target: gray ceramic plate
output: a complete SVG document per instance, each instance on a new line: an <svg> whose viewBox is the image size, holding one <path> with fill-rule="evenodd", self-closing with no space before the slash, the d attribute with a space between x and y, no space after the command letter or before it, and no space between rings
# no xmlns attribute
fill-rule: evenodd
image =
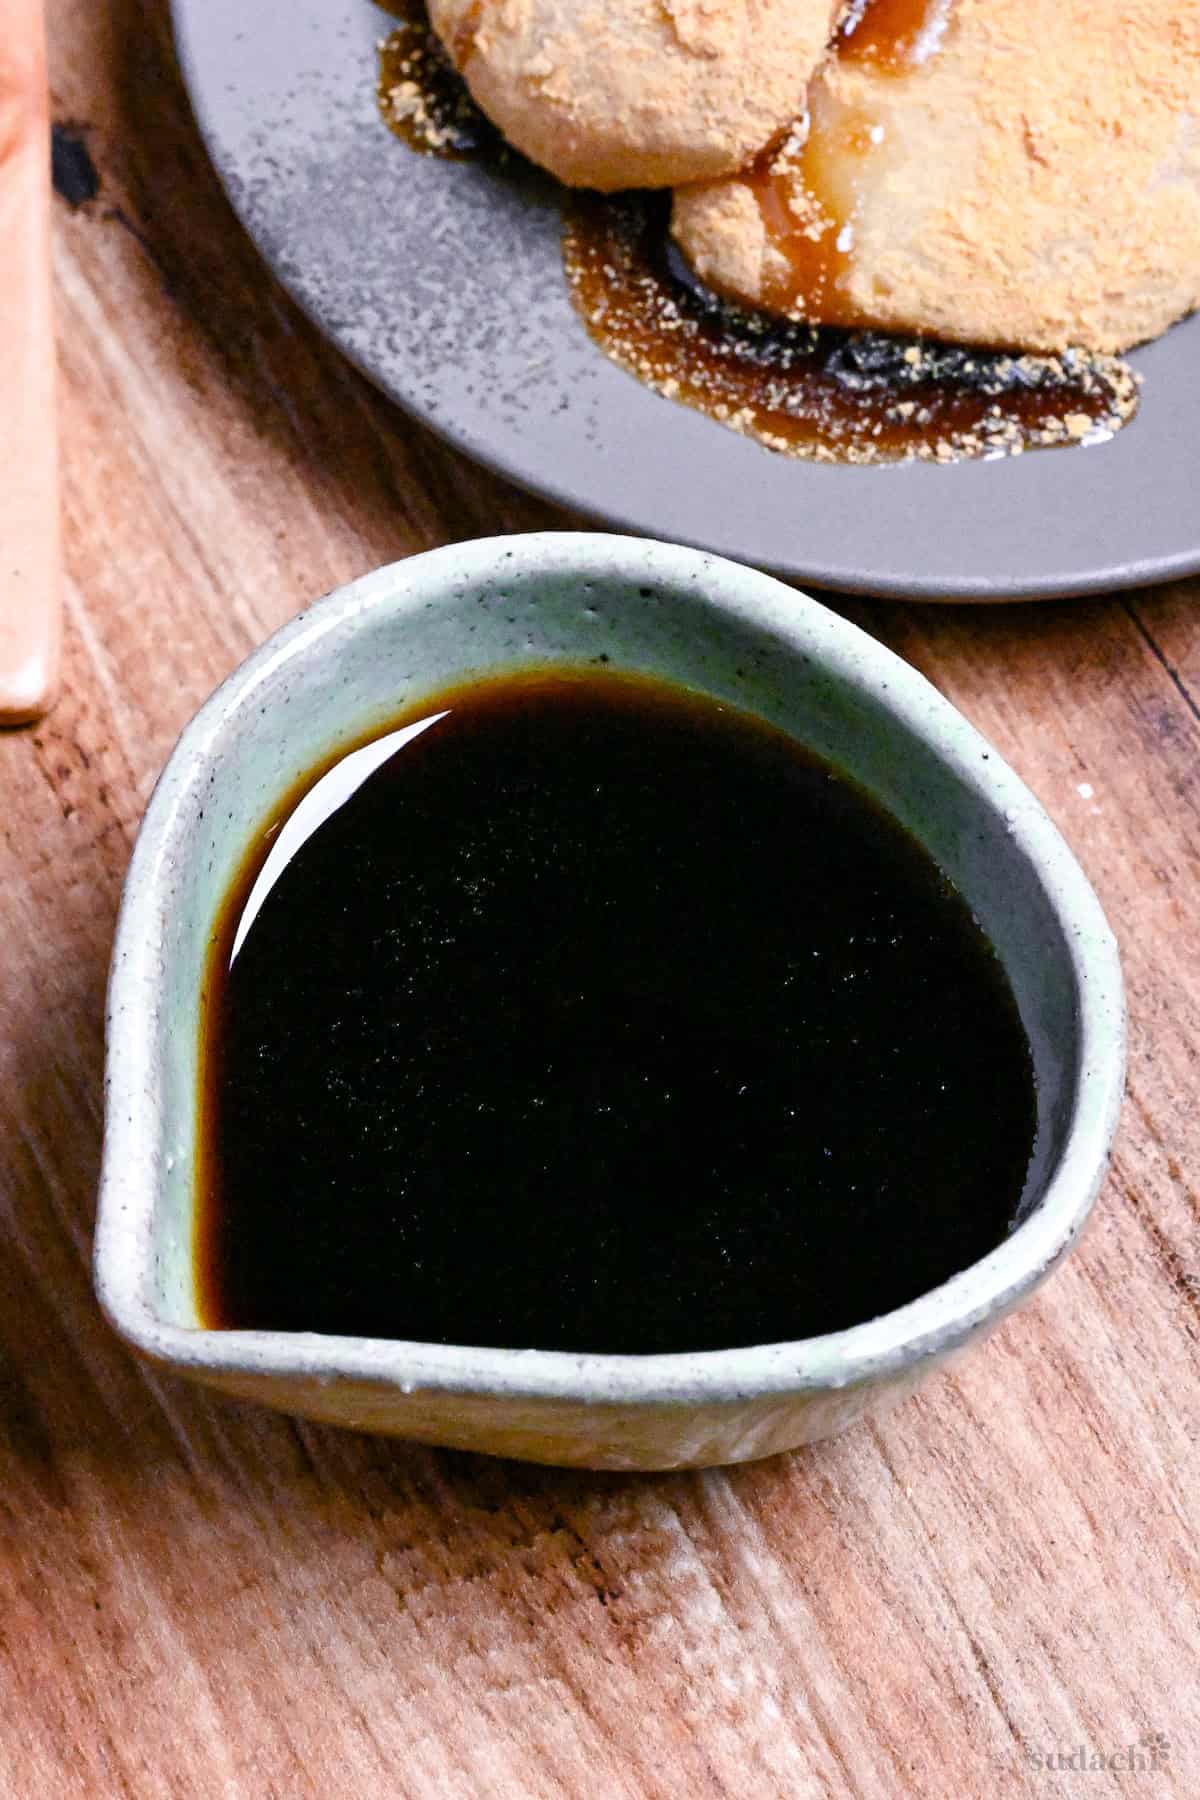
<svg viewBox="0 0 1200 1800"><path fill-rule="evenodd" d="M1145 379L1140 417L1108 444L987 463L832 469L780 457L643 388L592 346L572 310L561 273L558 208L551 184L539 199L483 166L416 157L385 131L374 108L375 46L390 20L368 0L173 0L177 40L199 123L236 209L271 267L315 322L381 388L458 448L532 490L619 528L701 546L797 579L878 594L983 600L1092 591L1155 581L1200 570L1200 510L1195 501L1195 451L1200 404L1200 315L1134 357Z"/></svg>

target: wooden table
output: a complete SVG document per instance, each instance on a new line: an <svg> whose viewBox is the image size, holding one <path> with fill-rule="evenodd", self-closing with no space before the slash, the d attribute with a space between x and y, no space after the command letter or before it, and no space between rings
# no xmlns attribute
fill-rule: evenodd
<svg viewBox="0 0 1200 1800"><path fill-rule="evenodd" d="M0 1221L0 1769L4 1795L269 1796L944 1796L1200 1794L1196 1508L1200 1474L1197 1049L1200 1044L1200 625L1195 584L1102 601L995 610L852 604L843 609L923 669L1001 747L1073 840L1122 941L1131 1010L1129 1093L1112 1172L1084 1246L1030 1309L891 1417L826 1446L734 1471L635 1479L557 1473L341 1434L217 1399L142 1370L103 1325L90 1291L90 1233L100 1149L103 987L120 882L150 785L186 718L249 648L317 593L387 560L452 539L563 522L445 450L370 390L299 318L243 238L205 161L180 87L161 0L57 0L51 7L54 116L68 125L56 230L68 573L65 695L42 727L0 738Z"/></svg>

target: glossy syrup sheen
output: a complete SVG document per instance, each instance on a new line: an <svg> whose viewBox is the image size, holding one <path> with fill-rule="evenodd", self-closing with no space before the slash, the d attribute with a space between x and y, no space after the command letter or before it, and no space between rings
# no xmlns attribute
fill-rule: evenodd
<svg viewBox="0 0 1200 1800"><path fill-rule="evenodd" d="M804 142L794 153L780 155L776 146L769 147L740 177L755 196L768 239L781 258L781 271L761 296L768 308L790 316L818 318L826 325L863 329L876 323L858 312L842 284L852 265L861 172L885 134L870 110L839 100L819 74L810 87ZM841 21L832 46L832 60L842 66L860 66L895 79L910 74L934 56L951 22L952 0L854 0ZM810 207L801 221L791 208L798 187Z"/></svg>
<svg viewBox="0 0 1200 1800"><path fill-rule="evenodd" d="M1035 1110L1031 1057L1003 970L963 902L918 844L855 786L778 731L717 703L638 678L545 671L458 690L430 704L437 721L384 762L287 862L228 966L264 844L256 848L217 923L206 1008L197 1264L206 1323L583 1352L686 1352L791 1339L850 1325L911 1300L998 1245L1013 1223L1032 1146Z"/></svg>

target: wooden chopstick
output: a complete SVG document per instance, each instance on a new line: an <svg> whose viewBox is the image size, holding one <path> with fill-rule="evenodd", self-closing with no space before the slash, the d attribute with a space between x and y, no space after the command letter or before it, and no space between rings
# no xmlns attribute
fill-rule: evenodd
<svg viewBox="0 0 1200 1800"><path fill-rule="evenodd" d="M57 681L60 637L61 575L54 343L50 285L49 224L50 219L48 94L43 0L0 0L0 445L0 724L21 724L37 717L50 705Z"/></svg>

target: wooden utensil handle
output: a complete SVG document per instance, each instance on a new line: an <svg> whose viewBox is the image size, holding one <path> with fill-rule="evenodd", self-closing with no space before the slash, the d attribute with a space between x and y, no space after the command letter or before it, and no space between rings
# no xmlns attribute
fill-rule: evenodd
<svg viewBox="0 0 1200 1800"><path fill-rule="evenodd" d="M43 0L0 0L0 445L0 724L18 724L36 717L50 704L57 677L60 632L61 578L53 321L50 294L48 97Z"/></svg>

